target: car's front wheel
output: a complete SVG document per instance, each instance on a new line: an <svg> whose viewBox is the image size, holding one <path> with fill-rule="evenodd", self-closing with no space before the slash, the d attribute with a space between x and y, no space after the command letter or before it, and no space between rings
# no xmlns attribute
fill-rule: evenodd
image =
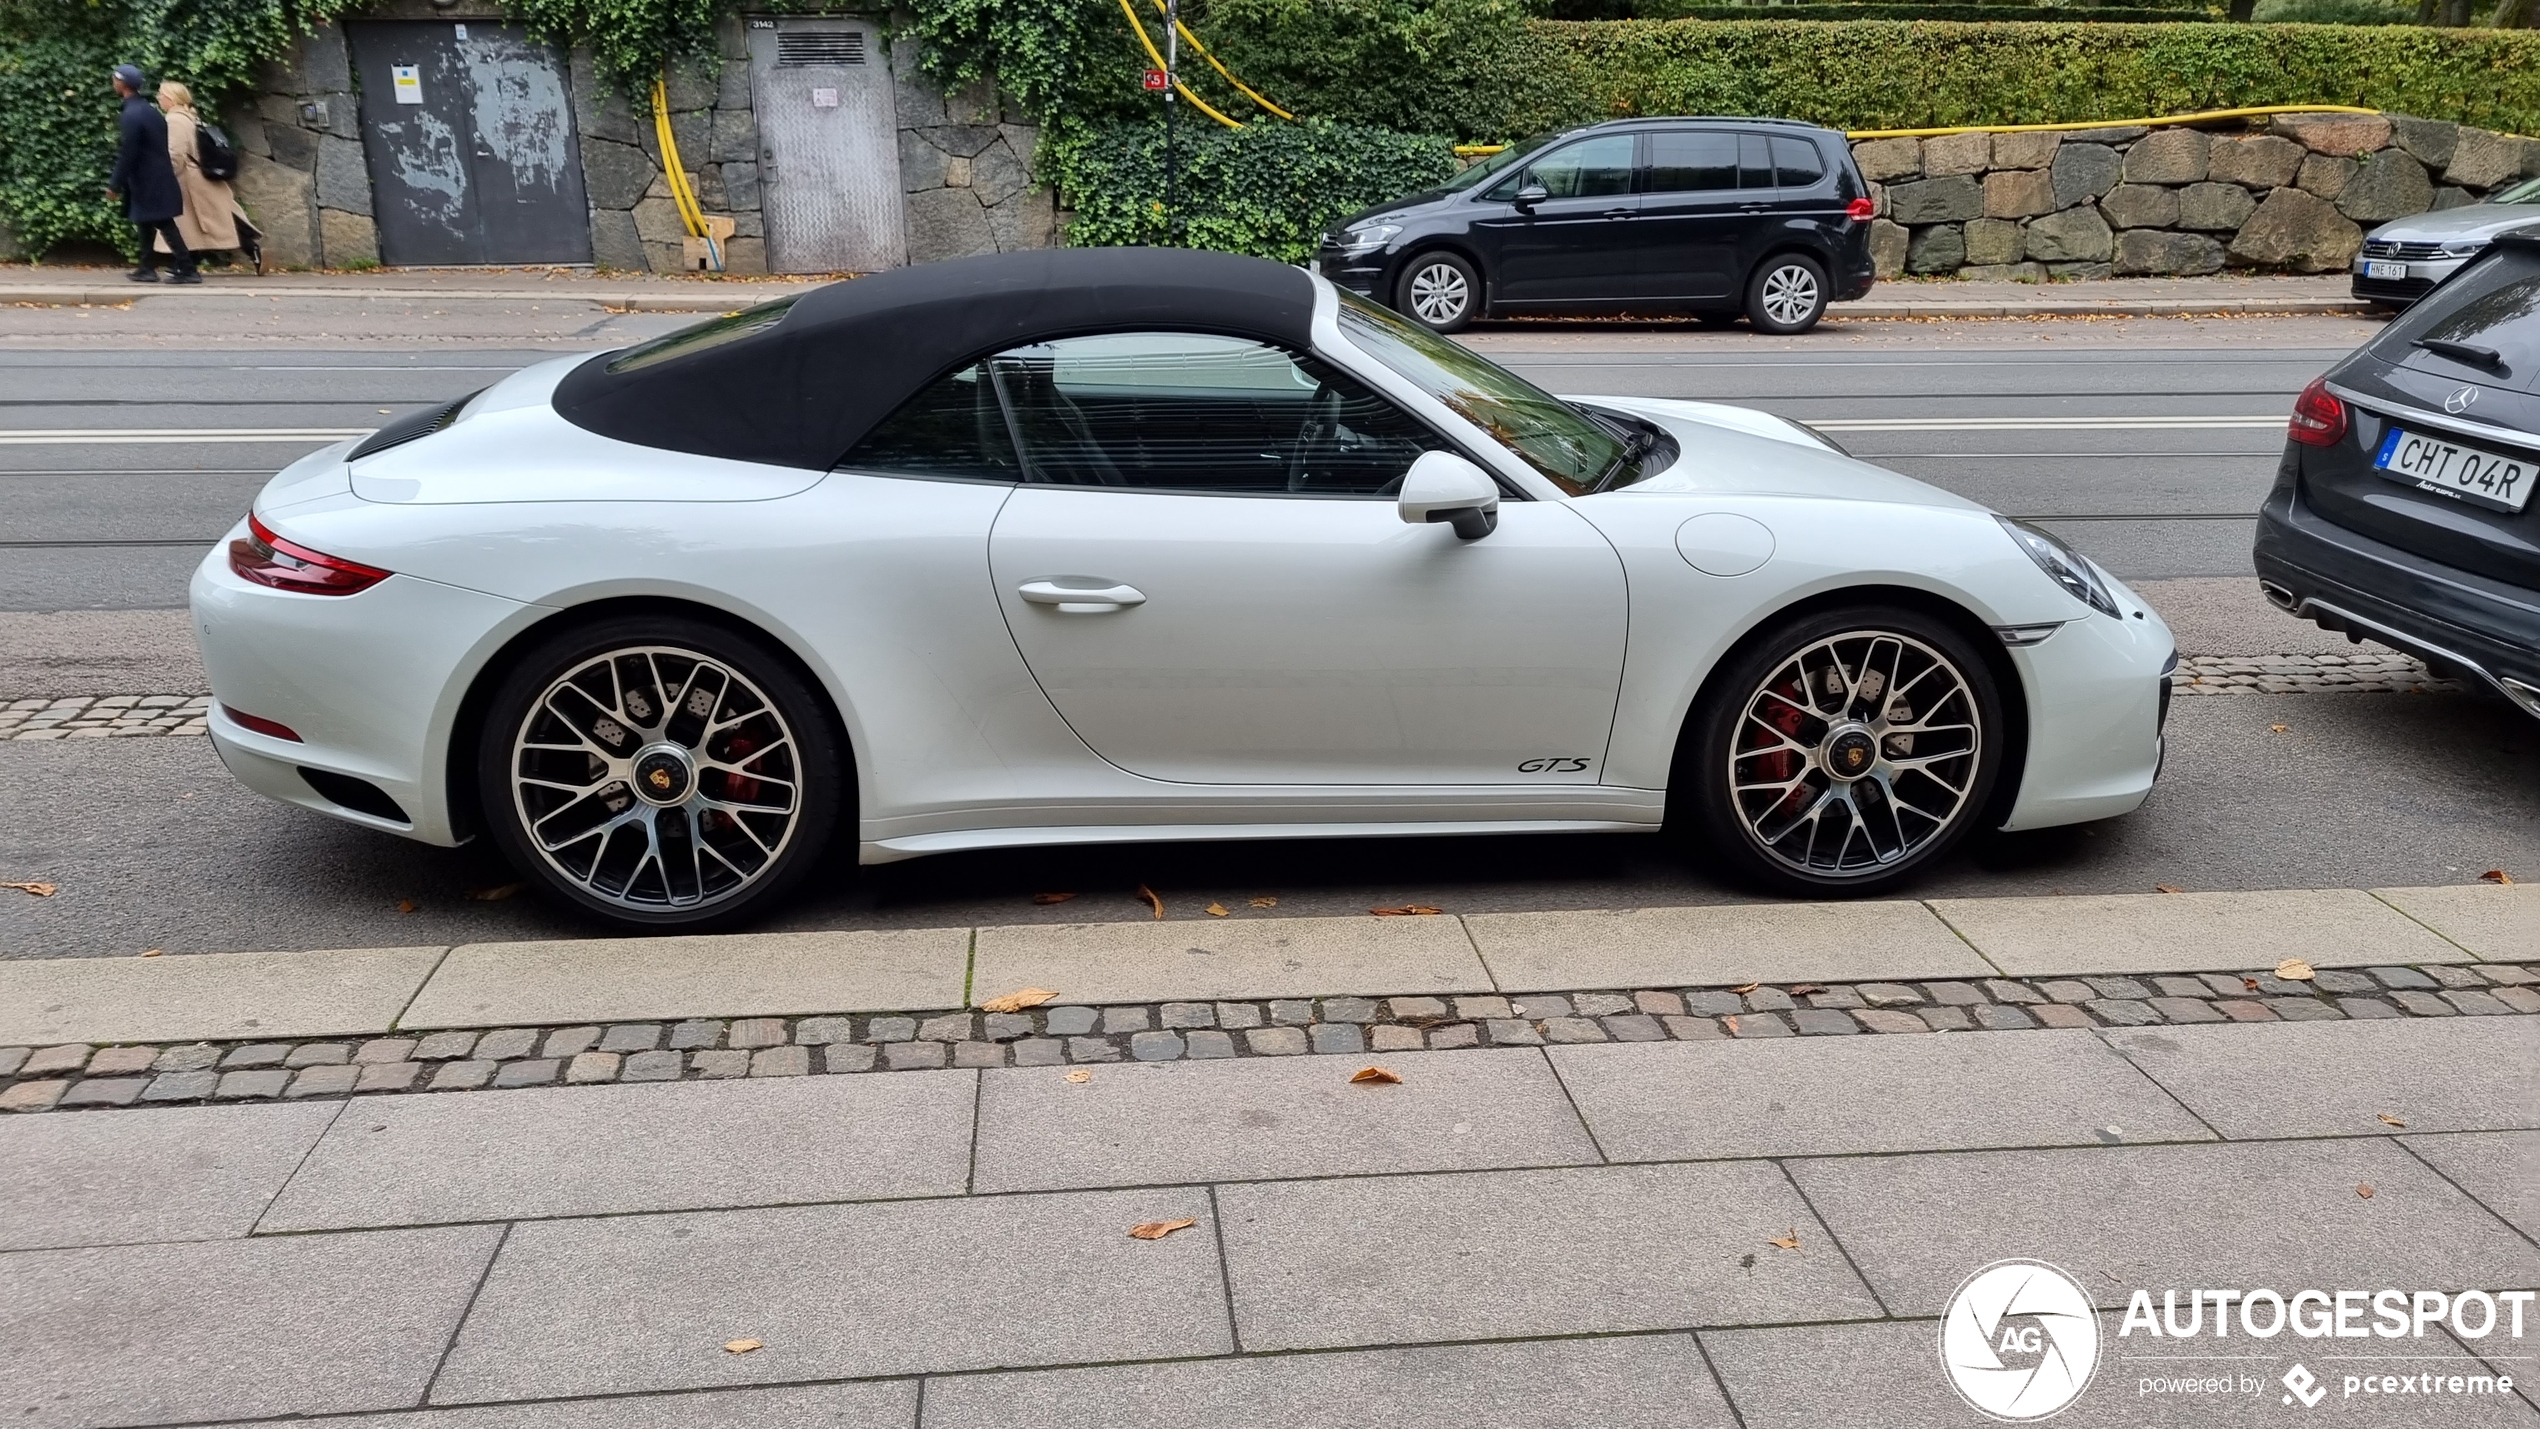
<svg viewBox="0 0 2540 1429"><path fill-rule="evenodd" d="M825 707L806 681L764 641L733 629L674 615L605 620L543 640L512 668L490 703L478 752L479 793L486 826L515 867L574 906L623 927L689 929L740 922L785 896L820 857L839 816L844 788L839 751Z"/></svg>
<svg viewBox="0 0 2540 1429"><path fill-rule="evenodd" d="M1830 296L1825 270L1816 260L1803 254L1776 254L1757 267L1749 279L1745 307L1750 323L1757 331L1775 334L1797 334L1814 327L1822 316Z"/></svg>
<svg viewBox="0 0 2540 1429"><path fill-rule="evenodd" d="M1463 329L1477 316L1483 295L1480 277L1471 264L1453 253L1435 252L1416 256L1404 270L1398 283L1396 309L1436 332L1451 333Z"/></svg>
<svg viewBox="0 0 2540 1429"><path fill-rule="evenodd" d="M1974 645L1950 625L1916 611L1875 606L1827 610L1788 622L1745 647L1714 682L1711 702L1690 721L1676 776L1692 798L1683 812L1713 852L1746 880L1783 892L1819 896L1884 891L1940 858L1972 830L1989 803L2006 741L2002 701L1993 676Z"/></svg>

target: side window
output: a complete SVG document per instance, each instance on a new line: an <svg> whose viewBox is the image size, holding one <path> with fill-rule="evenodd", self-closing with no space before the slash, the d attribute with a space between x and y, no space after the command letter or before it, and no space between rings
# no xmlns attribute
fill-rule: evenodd
<svg viewBox="0 0 2540 1429"><path fill-rule="evenodd" d="M1625 133L1604 135L1567 145L1531 162L1521 173L1495 186L1486 197L1500 201L1511 200L1527 181L1542 185L1551 199L1629 195L1632 190L1635 136Z"/></svg>
<svg viewBox="0 0 2540 1429"><path fill-rule="evenodd" d="M841 468L880 473L932 477L959 477L1017 481L1022 474L1004 412L984 363L959 370L922 390L871 431L838 463Z"/></svg>
<svg viewBox="0 0 2540 1429"><path fill-rule="evenodd" d="M1707 131L1662 131L1651 134L1652 155L1649 187L1651 192L1676 192L1730 190L1737 187L1737 136Z"/></svg>
<svg viewBox="0 0 2540 1429"><path fill-rule="evenodd" d="M1806 187L1815 185L1824 177L1825 169L1821 154L1814 143L1805 139L1776 136L1770 140L1777 182L1781 187Z"/></svg>
<svg viewBox="0 0 2540 1429"><path fill-rule="evenodd" d="M1749 134L1739 136L1739 187L1746 189L1770 188L1774 186L1773 164L1767 136Z"/></svg>
<svg viewBox="0 0 2540 1429"><path fill-rule="evenodd" d="M1377 496L1390 494L1419 454L1448 444L1380 396L1322 362L1247 340L1204 334L1130 333L1073 338L1015 349L990 360L989 367L1014 417L1027 480L1036 483L1209 493Z"/></svg>

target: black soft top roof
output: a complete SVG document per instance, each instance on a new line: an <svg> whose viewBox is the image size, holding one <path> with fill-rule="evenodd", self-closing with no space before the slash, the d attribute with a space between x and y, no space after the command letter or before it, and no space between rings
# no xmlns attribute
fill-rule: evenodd
<svg viewBox="0 0 2540 1429"><path fill-rule="evenodd" d="M597 434L647 446L761 463L827 469L884 417L933 380L1001 350L1073 334L1123 330L1194 330L1247 336L1301 351L1310 345L1313 282L1300 270L1251 258L1188 249L1039 249L926 264L825 286L795 299L780 321L744 337L644 363L641 349L598 356L565 375L552 400L563 417Z"/></svg>

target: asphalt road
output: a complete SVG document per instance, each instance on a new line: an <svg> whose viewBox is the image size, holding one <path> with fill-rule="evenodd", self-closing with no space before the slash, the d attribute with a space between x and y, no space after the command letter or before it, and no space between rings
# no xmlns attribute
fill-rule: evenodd
<svg viewBox="0 0 2540 1429"><path fill-rule="evenodd" d="M2258 602L2249 573L2250 524L2282 447L2282 417L2298 389L2374 328L2353 319L1852 323L1789 341L1672 328L1505 326L1474 333L1472 344L1556 391L1736 401L1820 425L1859 455L2054 528L2143 590L2197 654L2342 649ZM461 322L422 341L384 330L260 332L254 342L56 341L53 313L18 332L0 315L0 695L200 687L178 614L186 574L268 475L314 442L211 434L353 430L471 391L528 362L681 326L679 317ZM1944 894L2443 883L2499 866L2540 878L2540 725L2476 695L2214 697L2180 701L2164 783L2137 815L2090 828L1984 840L1924 885ZM256 800L233 783L200 740L0 744L0 878L57 881L57 897L0 901L0 957L551 937L581 930L531 896L480 902L465 895L514 881L481 850L431 850ZM1152 885L1179 919L1215 900L1247 917L1344 912L1414 901L1460 910L1691 903L1740 897L1656 837L1252 844L948 856L863 871L839 861L779 927L1143 918L1137 885ZM1054 907L1030 902L1044 891L1081 895Z"/></svg>

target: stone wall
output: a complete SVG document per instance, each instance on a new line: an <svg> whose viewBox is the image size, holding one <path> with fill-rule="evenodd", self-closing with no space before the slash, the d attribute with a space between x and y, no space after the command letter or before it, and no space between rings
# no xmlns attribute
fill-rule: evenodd
<svg viewBox="0 0 2540 1429"><path fill-rule="evenodd" d="M1877 204L1871 239L1881 278L1910 274L2027 281L2215 273L2227 267L2315 272L2343 271L2357 255L2365 231L2384 221L2471 202L2522 177L2540 176L2540 141L2399 115L2278 115L2252 128L2213 129L2133 127L1858 141L1852 149Z"/></svg>
<svg viewBox="0 0 2540 1429"><path fill-rule="evenodd" d="M239 201L262 232L268 266L345 268L377 265L379 250L349 50L340 25L324 24L297 39L285 57L265 65L255 105L234 110L227 126L240 153L240 171L234 186Z"/></svg>
<svg viewBox="0 0 2540 1429"><path fill-rule="evenodd" d="M1031 169L1038 132L983 80L948 95L934 88L918 69L916 41L902 38L893 44L891 54L898 120L901 181L905 192L908 257L914 263L976 254L1051 246L1057 239L1059 228L1052 192L1032 184Z"/></svg>

